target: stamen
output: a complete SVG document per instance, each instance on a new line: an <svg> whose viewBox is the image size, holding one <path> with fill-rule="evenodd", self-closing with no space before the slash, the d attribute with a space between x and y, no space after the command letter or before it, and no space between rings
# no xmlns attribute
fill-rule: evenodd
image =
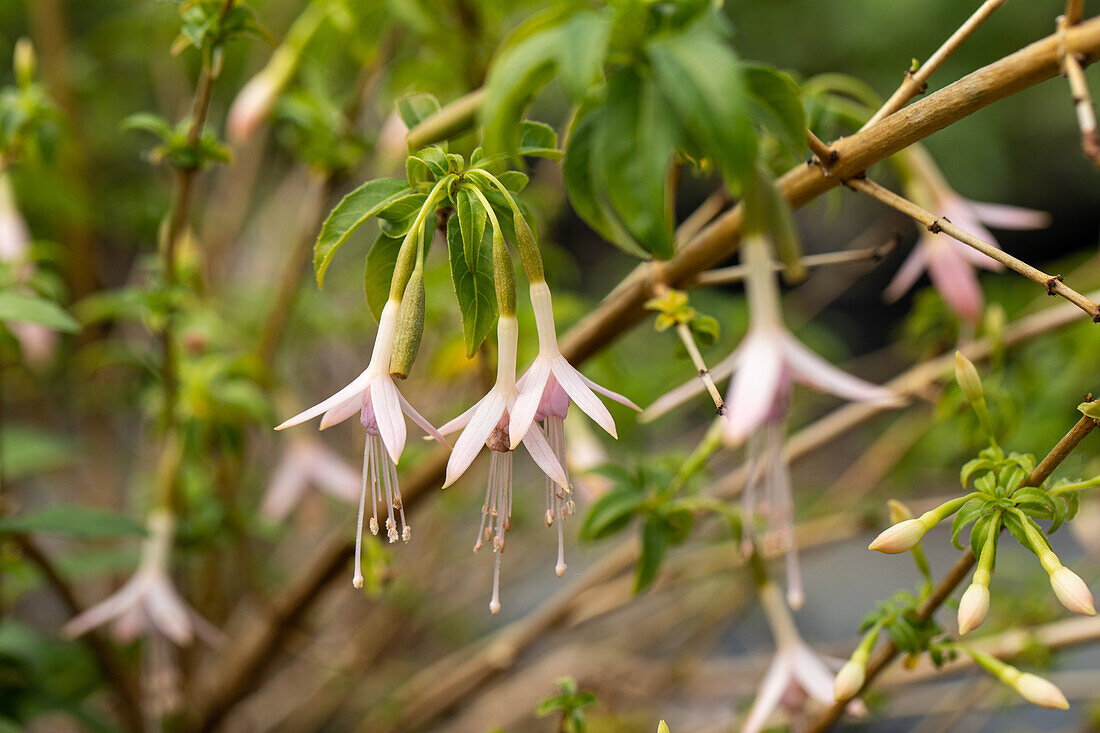
<svg viewBox="0 0 1100 733"><path fill-rule="evenodd" d="M361 554L363 523L367 486L370 450L372 443L371 438L368 434L365 440L360 501L358 509L353 581L353 587L358 589L363 587L363 577L361 567ZM376 526L376 521L372 518L372 532Z"/></svg>
<svg viewBox="0 0 1100 733"><path fill-rule="evenodd" d="M492 614L496 614L500 611L501 607L499 592L500 571L502 552L495 553L493 591L489 607Z"/></svg>
<svg viewBox="0 0 1100 733"><path fill-rule="evenodd" d="M558 577L562 577L567 567L564 558L564 522L567 515L575 511L575 505L572 499L571 487L558 486L547 476L546 481L547 509L546 522L549 528L557 518L558 553L555 572ZM559 463L566 472L567 479L564 426L563 419L559 417L549 416L543 422L547 439Z"/></svg>

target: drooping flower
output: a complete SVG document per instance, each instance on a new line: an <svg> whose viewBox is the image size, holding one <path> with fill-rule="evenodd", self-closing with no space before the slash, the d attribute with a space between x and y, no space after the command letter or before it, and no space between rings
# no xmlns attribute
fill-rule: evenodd
<svg viewBox="0 0 1100 733"><path fill-rule="evenodd" d="M466 470L484 446L490 448L491 460L481 524L474 547L476 553L485 541L491 541L495 552L493 594L490 606L492 614L500 610L499 583L501 556L504 549L505 533L510 527L513 450L509 434L510 417L518 395L515 376L518 341L518 324L514 316L502 314L498 320L498 364L495 384L486 396L463 414L443 426L439 431L445 435L461 429L462 433L456 442L448 461L444 489L453 484ZM521 441L535 462L553 484L564 493L568 491L569 482L561 463L540 427L528 431Z"/></svg>
<svg viewBox="0 0 1100 733"><path fill-rule="evenodd" d="M566 473L566 484L560 485L547 477L547 526L558 523L559 552L555 571L560 578L566 569L564 558L564 519L575 507L567 474L564 423L571 403L575 404L613 437L617 435L613 418L595 393L600 394L636 410L640 409L626 397L602 387L586 377L567 362L558 346L550 289L544 281L537 281L529 287L539 341L539 354L518 382L519 394L510 413L509 432L513 449L525 438L532 426L541 423L558 462Z"/></svg>
<svg viewBox="0 0 1100 733"><path fill-rule="evenodd" d="M16 268L14 273L16 282L24 283L33 276L35 267L28 257L32 241L30 232L17 206L8 176L0 173L0 262L11 264ZM42 366L52 361L57 345L57 333L38 323L13 321L6 324L19 343L24 358L30 366Z"/></svg>
<svg viewBox="0 0 1100 733"><path fill-rule="evenodd" d="M275 429L281 430L323 415L319 428L325 429L341 422L358 413L366 432L358 518L353 586L362 588L361 555L361 540L367 491L369 484L373 513L369 526L373 535L379 531L379 503L386 507L385 525L389 541L394 542L400 537L408 541L411 531L405 520L396 469L406 442L405 415L433 438L444 444L444 438L399 392L389 372L400 304L397 300L389 300L383 309L371 359L367 367L356 379L327 399L289 419Z"/></svg>
<svg viewBox="0 0 1100 733"><path fill-rule="evenodd" d="M834 700L834 673L829 669L839 669L845 664L843 660L827 658L817 655L803 640L777 587L772 582L765 582L760 588L760 601L777 646L776 654L758 689L756 697L741 730L741 733L757 733L762 730L772 714L784 699L797 698L799 692L822 705L831 705ZM854 699L846 706L849 714L862 715L866 709L861 700Z"/></svg>
<svg viewBox="0 0 1100 733"><path fill-rule="evenodd" d="M925 270L947 304L964 320L973 324L980 319L985 301L974 268L998 271L1004 266L986 255L944 234L924 230L914 248L884 292L886 302L894 302L910 290ZM915 145L906 155L912 175L905 185L906 195L920 206L947 219L957 226L996 247L998 243L986 226L1012 230L1033 230L1049 226L1049 215L1045 212L1012 206L972 201L964 198L951 188L925 149Z"/></svg>
<svg viewBox="0 0 1100 733"><path fill-rule="evenodd" d="M221 633L188 605L175 588L169 575L169 563L174 534L175 519L170 512L161 510L152 512L147 521L148 536L144 541L138 570L120 589L98 604L84 611L69 621L62 630L70 637L77 637L97 627L112 621L112 632L120 641L127 642L140 636L163 635L178 645L188 645L196 635L211 644L219 643Z"/></svg>
<svg viewBox="0 0 1100 733"><path fill-rule="evenodd" d="M312 486L336 498L350 503L356 501L360 488L360 476L341 458L314 439L300 439L294 441L274 469L259 510L261 515L273 522L281 522L301 500L305 492Z"/></svg>

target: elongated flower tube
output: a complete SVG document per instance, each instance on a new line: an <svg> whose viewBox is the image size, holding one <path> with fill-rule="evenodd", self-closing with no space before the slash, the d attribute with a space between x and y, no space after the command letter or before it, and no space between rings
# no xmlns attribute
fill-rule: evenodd
<svg viewBox="0 0 1100 733"><path fill-rule="evenodd" d="M991 523L970 585L961 597L957 616L960 635L964 635L982 624L988 612L990 604L989 586L995 554L997 538L1001 530L1000 513L998 512Z"/></svg>
<svg viewBox="0 0 1100 733"><path fill-rule="evenodd" d="M143 543L139 568L121 588L103 601L71 619L63 628L63 632L70 637L77 637L96 627L111 622L114 636L125 643L141 636L162 635L178 645L188 645L196 635L213 645L220 641L221 633L202 617L178 594L169 575L169 564L174 535L175 519L169 511L158 510L151 513L147 521L148 536Z"/></svg>
<svg viewBox="0 0 1100 733"><path fill-rule="evenodd" d="M1053 591L1060 602L1069 610L1075 613L1092 616L1096 614L1093 597L1086 583L1076 574L1064 566L1031 521L1022 511L1014 508L1013 512L1020 518L1026 536L1032 548L1037 555L1043 568L1048 574Z"/></svg>
<svg viewBox="0 0 1100 733"><path fill-rule="evenodd" d="M984 299L974 268L998 271L1004 266L986 255L952 238L925 230L914 248L884 292L886 302L895 302L911 288L926 270L932 282L950 308L969 324L980 320ZM971 201L962 197L951 188L926 150L916 144L906 152L904 159L909 166L910 176L905 184L906 195L917 204L942 216L961 228L995 246L999 245L985 225L1001 229L1022 230L1042 229L1049 225L1049 215L1045 212L1018 207Z"/></svg>
<svg viewBox="0 0 1100 733"><path fill-rule="evenodd" d="M821 705L831 705L834 701L834 677L830 667L841 668L843 663L839 660L824 658L815 653L801 637L786 604L777 587L768 580L760 588L760 601L777 646L776 654L759 687L753 704L741 729L741 733L760 733L788 690L800 691ZM848 714L861 715L867 710L861 700L854 699L847 706Z"/></svg>
<svg viewBox="0 0 1100 733"><path fill-rule="evenodd" d="M876 624L863 638L847 662L841 667L834 680L834 698L839 701L848 700L857 695L864 685L867 665L869 661L870 653L877 641L881 628L881 624Z"/></svg>

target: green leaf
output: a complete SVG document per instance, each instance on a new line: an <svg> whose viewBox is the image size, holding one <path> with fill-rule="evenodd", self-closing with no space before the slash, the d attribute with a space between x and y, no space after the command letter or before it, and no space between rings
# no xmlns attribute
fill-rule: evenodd
<svg viewBox="0 0 1100 733"><path fill-rule="evenodd" d="M463 248L467 269L471 271L475 271L480 248L484 237L486 225L486 212L480 201L470 189L460 189L457 195L456 213L458 218Z"/></svg>
<svg viewBox="0 0 1100 733"><path fill-rule="evenodd" d="M493 276L492 249L492 226L484 227L482 243L479 248L474 268L467 266L458 214L452 214L447 223L447 242L452 282L460 309L467 358L471 358L492 329L497 317L496 297Z"/></svg>
<svg viewBox="0 0 1100 733"><path fill-rule="evenodd" d="M966 526L980 517L986 508L986 503L978 499L973 499L965 504L955 515L952 522L952 543L958 549L963 549L958 539L959 535Z"/></svg>
<svg viewBox="0 0 1100 733"><path fill-rule="evenodd" d="M601 496L591 507L585 516L580 532L582 539L589 541L601 539L617 532L626 526L640 507L645 503L645 495L632 487L620 486Z"/></svg>
<svg viewBox="0 0 1100 733"><path fill-rule="evenodd" d="M589 88L600 80L602 73L611 27L609 20L592 11L581 11L574 14L561 26L560 41L558 46L557 61L558 72L567 90L575 100L583 97Z"/></svg>
<svg viewBox="0 0 1100 733"><path fill-rule="evenodd" d="M479 112L483 130L483 145L489 155L506 154L514 159L517 155L521 137L521 120L525 109L533 96L553 78L556 62L563 40L562 27L552 27L533 34L506 48L494 60L485 84L485 95Z"/></svg>
<svg viewBox="0 0 1100 733"><path fill-rule="evenodd" d="M798 86L790 75L764 64L754 63L743 63L742 71L753 105L753 114L759 122L776 134L794 154L800 155L806 146L805 138L806 120Z"/></svg>
<svg viewBox="0 0 1100 733"><path fill-rule="evenodd" d="M523 156L527 156L547 158L556 161L561 158L561 152L557 146L557 134L552 127L543 123L529 120L524 120L521 124L521 135L518 153Z"/></svg>
<svg viewBox="0 0 1100 733"><path fill-rule="evenodd" d="M388 299L390 286L398 255L403 239L380 234L367 254L365 264L364 287L367 303L376 321L380 318L383 309Z"/></svg>
<svg viewBox="0 0 1100 733"><path fill-rule="evenodd" d="M511 170L496 176L497 180L508 190L513 193L521 193L527 185L529 180L528 176L524 173L519 171Z"/></svg>
<svg viewBox="0 0 1100 733"><path fill-rule="evenodd" d="M368 182L346 195L326 218L314 247L314 267L319 288L323 288L324 275L336 252L358 228L370 218L405 196L412 192L405 182L391 178L383 178Z"/></svg>
<svg viewBox="0 0 1100 733"><path fill-rule="evenodd" d="M721 167L731 191L739 191L742 185L753 173L757 149L757 138L750 113L751 105L741 65L737 57L722 37L707 26L697 24L687 32L659 37L648 44L647 49L659 88L674 109L690 139L689 151L700 157L712 157Z"/></svg>
<svg viewBox="0 0 1100 733"><path fill-rule="evenodd" d="M665 529L657 519L652 518L642 526L641 552L636 565L634 592L638 593L650 584L654 580L664 558L666 550L666 536Z"/></svg>
<svg viewBox="0 0 1100 733"><path fill-rule="evenodd" d="M24 425L13 425L0 431L0 463L3 467L4 478L8 480L17 480L63 467L70 464L75 453L72 441L67 437L43 432Z"/></svg>
<svg viewBox="0 0 1100 733"><path fill-rule="evenodd" d="M148 131L166 143L173 134L171 126L161 117L152 113L144 112L130 115L123 120L120 126L123 131L135 130Z"/></svg>
<svg viewBox="0 0 1100 733"><path fill-rule="evenodd" d="M398 115L407 127L411 129L436 112L442 107L434 95L427 93L419 93L404 97L398 100L396 106Z"/></svg>
<svg viewBox="0 0 1100 733"><path fill-rule="evenodd" d="M55 504L20 516L0 518L0 532L61 534L84 538L104 538L125 535L142 535L146 532L141 524L126 516L110 511L86 506Z"/></svg>
<svg viewBox="0 0 1100 733"><path fill-rule="evenodd" d="M70 333L80 332L80 325L69 313L56 303L40 296L8 290L0 293L0 321L5 323L20 322L38 324L54 330Z"/></svg>
<svg viewBox="0 0 1100 733"><path fill-rule="evenodd" d="M666 181L673 148L677 140L678 126L666 101L650 79L641 77L633 68L624 68L612 75L607 83L607 100L599 117L591 151L597 194L606 199L615 217L637 247L658 258L670 258L674 249L672 198Z"/></svg>

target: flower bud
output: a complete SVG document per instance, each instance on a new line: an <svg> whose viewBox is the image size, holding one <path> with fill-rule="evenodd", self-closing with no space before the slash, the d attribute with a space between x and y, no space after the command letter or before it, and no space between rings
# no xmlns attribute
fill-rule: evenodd
<svg viewBox="0 0 1100 733"><path fill-rule="evenodd" d="M1060 602L1068 609L1076 613L1087 615L1095 615L1096 613L1091 592L1083 580L1072 571L1063 566L1059 566L1050 575L1050 582L1055 594Z"/></svg>
<svg viewBox="0 0 1100 733"><path fill-rule="evenodd" d="M669 727L665 721L661 720L659 723L657 730L657 733L670 733Z"/></svg>
<svg viewBox="0 0 1100 733"><path fill-rule="evenodd" d="M1088 401L1080 404L1077 409L1084 415L1095 420L1100 420L1100 401Z"/></svg>
<svg viewBox="0 0 1100 733"><path fill-rule="evenodd" d="M973 583L967 588L961 599L958 612L958 625L960 635L964 635L982 624L988 612L990 603L990 595L987 587L977 583Z"/></svg>
<svg viewBox="0 0 1100 733"><path fill-rule="evenodd" d="M865 681L866 665L864 661L859 660L854 656L841 667L834 680L834 698L838 701L846 701L854 697L862 687Z"/></svg>
<svg viewBox="0 0 1100 733"><path fill-rule="evenodd" d="M1028 673L1023 673L1013 684L1014 689L1025 699L1034 704L1047 708L1064 710L1069 708L1069 704L1061 690L1056 685L1041 677Z"/></svg>
<svg viewBox="0 0 1100 733"><path fill-rule="evenodd" d="M242 144L255 133L274 105L277 99L289 81L297 65L298 57L296 49L283 45L276 50L266 66L246 83L234 99L227 117L227 131L229 140L235 144Z"/></svg>
<svg viewBox="0 0 1100 733"><path fill-rule="evenodd" d="M400 379L406 378L417 356L423 332L425 308L425 292L422 267L416 267L411 275L403 297L397 323L395 340L390 365L390 375Z"/></svg>
<svg viewBox="0 0 1100 733"><path fill-rule="evenodd" d="M914 518L912 511L901 501L891 499L887 501L890 514L890 519L892 523L897 523Z"/></svg>
<svg viewBox="0 0 1100 733"><path fill-rule="evenodd" d="M967 400L973 404L984 399L982 384L976 368L972 362L959 351L955 351L955 371L956 379Z"/></svg>
<svg viewBox="0 0 1100 733"><path fill-rule="evenodd" d="M898 554L909 550L917 544L926 532L926 526L918 519L910 519L895 524L877 536L870 544L868 549L881 552L885 554Z"/></svg>
<svg viewBox="0 0 1100 733"><path fill-rule="evenodd" d="M14 49L13 68L17 85L21 88L25 88L32 84L36 73L36 56L33 44L29 38L21 37L16 43Z"/></svg>

